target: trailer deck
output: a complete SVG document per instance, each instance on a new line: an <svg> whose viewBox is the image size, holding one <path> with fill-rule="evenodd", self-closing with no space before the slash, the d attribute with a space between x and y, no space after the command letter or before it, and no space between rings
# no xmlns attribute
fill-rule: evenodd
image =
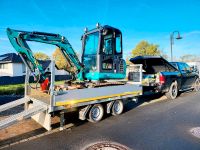
<svg viewBox="0 0 200 150"><path fill-rule="evenodd" d="M74 110L73 108L77 108L79 112L79 118L82 120L86 119L86 115L87 113L93 105L98 104L105 105L106 113L111 113L113 104L117 100L121 100L123 101L129 98L136 99L140 95L142 95L142 91L141 80L136 84L132 82L128 82L123 85L119 85L100 87L89 88L68 90L64 91L55 91L54 78L55 78L54 73L55 66L54 61L52 61L51 74L51 81L50 90L47 94L39 90L29 87L29 72L27 68L25 87L25 97L19 100L0 106L0 112L14 107L23 104L25 105L25 110L22 112L0 121L0 129L4 128L17 122L23 119L30 117L40 124L47 130L51 130L51 117L57 113L60 115L60 126L62 127L64 124L64 113ZM140 77L142 73L141 68L143 67L139 65L140 71Z"/></svg>
<svg viewBox="0 0 200 150"><path fill-rule="evenodd" d="M126 84L124 85L112 86L104 87L92 88L82 89L70 90L60 95L57 95L55 98L55 105L58 106L69 106L73 107L83 105L86 101L86 103L91 102L93 103L94 101L97 102L101 100L110 100L118 98L119 99L123 96L137 96L142 94L142 88L140 85Z"/></svg>

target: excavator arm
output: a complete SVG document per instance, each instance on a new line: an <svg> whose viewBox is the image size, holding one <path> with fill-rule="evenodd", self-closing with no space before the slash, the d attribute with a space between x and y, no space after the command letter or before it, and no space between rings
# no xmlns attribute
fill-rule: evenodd
<svg viewBox="0 0 200 150"><path fill-rule="evenodd" d="M15 30L8 28L7 31L8 38L15 49L19 54L27 67L29 68L35 78L39 73L40 77L40 83L42 83L46 78L45 72L42 67L34 56L33 53L28 45L26 41L32 41L49 44L57 46L70 66L70 69L66 70L68 71L73 75L74 75L81 80L83 79L82 74L83 70L83 66L79 60L76 54L71 45L65 37L58 34L47 33L41 32L29 32L25 31Z"/></svg>

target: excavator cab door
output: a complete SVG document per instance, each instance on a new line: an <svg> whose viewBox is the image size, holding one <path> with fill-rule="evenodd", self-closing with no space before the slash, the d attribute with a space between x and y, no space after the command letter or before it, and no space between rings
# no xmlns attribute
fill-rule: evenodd
<svg viewBox="0 0 200 150"><path fill-rule="evenodd" d="M82 59L82 63L84 64L85 72L84 70L84 75L86 79L91 79L92 81L91 75L92 77L91 73L97 72L97 57L99 46L99 32L95 32L88 34L84 35L83 40L82 38L83 42L83 46Z"/></svg>

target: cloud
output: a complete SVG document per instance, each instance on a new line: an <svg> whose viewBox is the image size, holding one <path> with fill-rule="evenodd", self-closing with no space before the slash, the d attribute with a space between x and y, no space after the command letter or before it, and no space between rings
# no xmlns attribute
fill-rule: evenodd
<svg viewBox="0 0 200 150"><path fill-rule="evenodd" d="M189 32L183 34L183 38L184 37L192 36L200 34L200 30L197 30Z"/></svg>
<svg viewBox="0 0 200 150"><path fill-rule="evenodd" d="M9 41L8 38L0 37L0 41Z"/></svg>

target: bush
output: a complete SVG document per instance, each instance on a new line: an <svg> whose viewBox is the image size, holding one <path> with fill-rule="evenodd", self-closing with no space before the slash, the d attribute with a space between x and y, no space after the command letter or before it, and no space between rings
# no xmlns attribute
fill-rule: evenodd
<svg viewBox="0 0 200 150"><path fill-rule="evenodd" d="M6 85L0 86L0 95L23 95L24 93L24 84L17 84L15 85Z"/></svg>
<svg viewBox="0 0 200 150"><path fill-rule="evenodd" d="M14 84L12 85L0 85L0 95L24 95L24 84ZM63 79L62 81L56 81L55 84L64 84L64 83ZM34 83L30 84L33 86L34 86Z"/></svg>

